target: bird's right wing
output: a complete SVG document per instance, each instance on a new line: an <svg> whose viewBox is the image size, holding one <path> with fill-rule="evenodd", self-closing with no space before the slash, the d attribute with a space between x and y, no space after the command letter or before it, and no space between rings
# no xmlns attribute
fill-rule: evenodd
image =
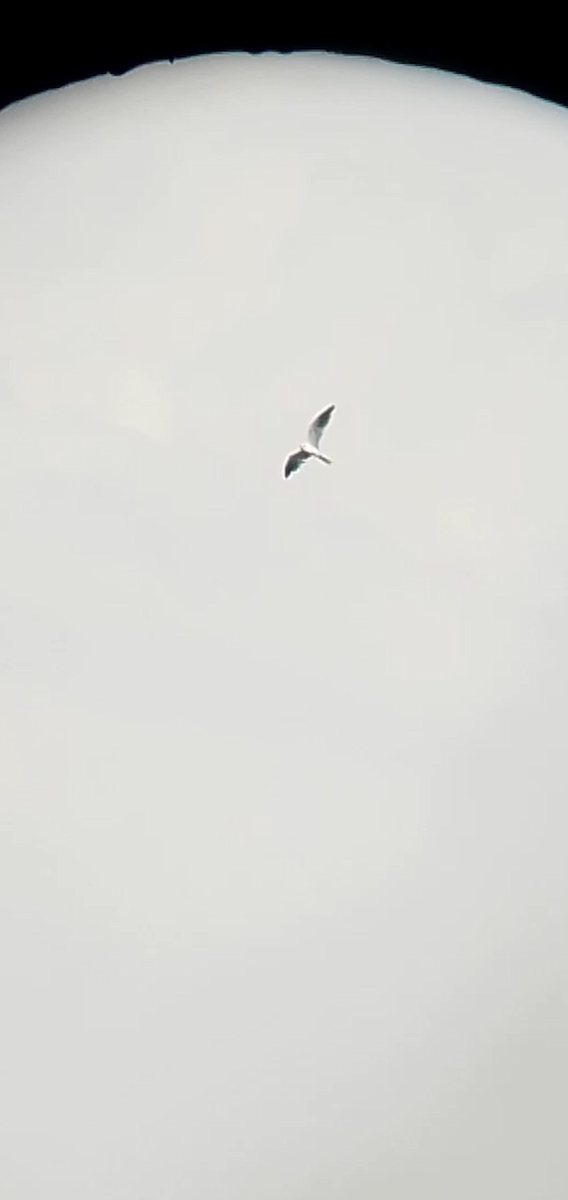
<svg viewBox="0 0 568 1200"><path fill-rule="evenodd" d="M318 448L323 433L328 425L336 405L331 405L316 416L309 427L308 434L308 439L311 445Z"/></svg>
<svg viewBox="0 0 568 1200"><path fill-rule="evenodd" d="M291 454L285 463L284 472L284 477L287 478L301 466L303 462L305 462L309 456L302 449L298 449Z"/></svg>

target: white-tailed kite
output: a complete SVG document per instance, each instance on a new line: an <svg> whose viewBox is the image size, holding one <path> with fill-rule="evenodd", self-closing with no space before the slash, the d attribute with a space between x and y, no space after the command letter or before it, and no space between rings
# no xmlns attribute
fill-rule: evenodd
<svg viewBox="0 0 568 1200"><path fill-rule="evenodd" d="M284 477L287 478L310 458L315 458L330 465L332 460L320 453L319 446L321 438L331 418L336 405L331 405L316 416L308 428L308 438L306 442L301 444L298 449L289 456L284 466Z"/></svg>

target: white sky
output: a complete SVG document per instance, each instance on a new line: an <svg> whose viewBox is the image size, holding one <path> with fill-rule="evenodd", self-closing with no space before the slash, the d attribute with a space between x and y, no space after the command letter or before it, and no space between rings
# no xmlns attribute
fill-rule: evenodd
<svg viewBox="0 0 568 1200"><path fill-rule="evenodd" d="M525 96L432 72L328 55L223 56L141 70L35 98L0 114L0 637L0 876L3 1139L1 1196L12 1200L408 1200L564 1200L568 1192L567 1094L568 1046L567 699L568 479L568 113ZM334 466L310 463L285 484L281 466L316 411L331 402L338 408L322 445Z"/></svg>

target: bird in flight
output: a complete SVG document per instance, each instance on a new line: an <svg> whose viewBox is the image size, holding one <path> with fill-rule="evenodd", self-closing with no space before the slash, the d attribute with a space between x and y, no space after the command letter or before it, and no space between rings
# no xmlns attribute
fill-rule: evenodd
<svg viewBox="0 0 568 1200"><path fill-rule="evenodd" d="M287 478L294 472L306 461L310 458L315 458L330 465L332 460L320 453L319 446L322 435L330 421L336 405L331 405L317 415L309 426L307 441L301 444L288 458L284 467L284 477Z"/></svg>

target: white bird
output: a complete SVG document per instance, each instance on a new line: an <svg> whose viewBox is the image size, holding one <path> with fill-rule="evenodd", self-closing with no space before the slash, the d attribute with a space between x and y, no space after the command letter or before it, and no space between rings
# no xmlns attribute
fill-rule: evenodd
<svg viewBox="0 0 568 1200"><path fill-rule="evenodd" d="M310 458L315 458L330 465L332 460L320 453L319 448L320 441L335 409L335 405L331 405L316 416L309 427L307 442L300 444L298 449L289 456L284 467L284 477L288 478L290 474L297 470L302 464Z"/></svg>

